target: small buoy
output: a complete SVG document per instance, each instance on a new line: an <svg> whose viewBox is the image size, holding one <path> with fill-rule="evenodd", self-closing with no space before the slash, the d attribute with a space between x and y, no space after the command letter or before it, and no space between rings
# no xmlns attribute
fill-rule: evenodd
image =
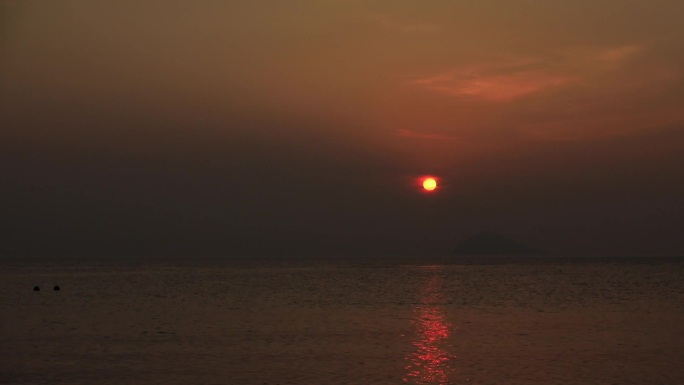
<svg viewBox="0 0 684 385"><path fill-rule="evenodd" d="M40 291L40 287L38 286L34 286L33 291Z"/></svg>
<svg viewBox="0 0 684 385"><path fill-rule="evenodd" d="M54 291L58 291L60 290L60 286L56 285L55 285L53 289Z"/></svg>

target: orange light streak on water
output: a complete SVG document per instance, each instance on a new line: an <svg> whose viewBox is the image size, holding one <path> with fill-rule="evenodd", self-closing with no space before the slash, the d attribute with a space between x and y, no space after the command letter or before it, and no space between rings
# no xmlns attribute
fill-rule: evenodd
<svg viewBox="0 0 684 385"><path fill-rule="evenodd" d="M449 376L454 370L452 366L453 355L448 350L448 339L451 333L451 324L447 322L445 310L442 305L441 278L433 275L429 280L419 304L414 309L415 319L411 321L414 325L416 330L416 337L412 344L417 349L405 357L409 364L405 367L406 373L403 381L410 384L433 385L446 385L450 384Z"/></svg>

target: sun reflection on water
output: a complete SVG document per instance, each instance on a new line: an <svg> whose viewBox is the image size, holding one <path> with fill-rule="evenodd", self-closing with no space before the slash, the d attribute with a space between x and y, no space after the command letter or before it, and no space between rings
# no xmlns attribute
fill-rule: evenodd
<svg viewBox="0 0 684 385"><path fill-rule="evenodd" d="M442 298L441 277L437 274L431 275L421 293L420 303L414 308L414 319L411 321L415 328L416 334L413 343L415 350L406 356L408 363L405 367L406 373L403 381L410 384L431 384L446 385L451 384L449 377L454 370L451 365L454 357L448 350L448 341L451 331L451 324L446 321L446 313L442 304Z"/></svg>

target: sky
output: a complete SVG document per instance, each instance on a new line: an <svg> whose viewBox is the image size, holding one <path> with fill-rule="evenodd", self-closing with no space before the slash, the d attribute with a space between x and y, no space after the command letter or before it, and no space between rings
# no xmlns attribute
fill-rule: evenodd
<svg viewBox="0 0 684 385"><path fill-rule="evenodd" d="M110 254L409 253L448 253L458 241L481 231L495 231L530 245L563 254L684 255L684 23L684 2L677 0L623 0L531 1L513 0L447 1L367 0L287 1L65 1L0 0L0 196L2 203L0 250L1 254ZM439 189L430 194L421 191L418 177L436 175Z"/></svg>

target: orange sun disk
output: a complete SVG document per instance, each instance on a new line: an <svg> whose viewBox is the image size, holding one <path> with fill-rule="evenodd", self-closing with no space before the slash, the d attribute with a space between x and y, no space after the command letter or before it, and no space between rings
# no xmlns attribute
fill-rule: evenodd
<svg viewBox="0 0 684 385"><path fill-rule="evenodd" d="M427 177L423 179L422 184L424 190L429 191L434 191L437 187L437 182L435 178L431 177Z"/></svg>

